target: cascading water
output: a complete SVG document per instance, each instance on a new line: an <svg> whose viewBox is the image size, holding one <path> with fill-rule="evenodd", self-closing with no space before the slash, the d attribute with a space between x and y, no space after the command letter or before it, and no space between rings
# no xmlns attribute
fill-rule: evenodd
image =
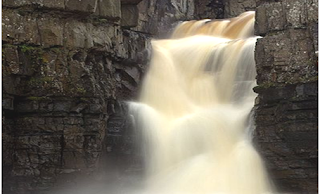
<svg viewBox="0 0 320 194"><path fill-rule="evenodd" d="M139 102L130 102L130 112L134 115L137 126L142 134L146 168L146 193L173 194L205 194L209 193L238 194L253 194L270 193L272 190L264 168L263 162L251 142L251 133L252 127L249 115L253 106L256 95L252 89L256 84L255 76L254 49L257 37L253 37L254 12L246 12L238 17L227 20L207 20L183 22L173 31L172 39L152 41L153 52L150 67L144 81Z"/></svg>

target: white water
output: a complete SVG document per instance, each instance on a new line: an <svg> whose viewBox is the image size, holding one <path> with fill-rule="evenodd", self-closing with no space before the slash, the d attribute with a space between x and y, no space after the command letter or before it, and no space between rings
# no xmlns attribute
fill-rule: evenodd
<svg viewBox="0 0 320 194"><path fill-rule="evenodd" d="M247 12L238 17L228 20L215 21L205 20L184 22L175 29L171 40L152 40L153 54L148 72L144 80L139 101L130 103L130 112L134 115L138 130L142 131L146 170L145 192L149 194L212 194L259 194L273 192L266 174L263 162L251 142L251 133L253 128L249 115L253 106L256 95L252 89L256 84L255 78L256 74L254 59L254 48L257 37L248 37L253 34L254 12Z"/></svg>

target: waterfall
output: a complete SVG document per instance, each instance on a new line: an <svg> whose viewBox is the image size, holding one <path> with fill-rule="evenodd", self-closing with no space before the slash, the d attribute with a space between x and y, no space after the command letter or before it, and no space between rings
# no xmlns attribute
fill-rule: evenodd
<svg viewBox="0 0 320 194"><path fill-rule="evenodd" d="M252 194L272 193L272 189L262 160L251 142L253 126L249 116L254 104L256 96L252 89L256 85L255 74L254 50L257 37L253 37L254 12L246 12L235 18L223 20L205 20L184 22L177 26L172 35L171 39L152 41L153 51L149 69L144 79L139 100L130 104L130 112L134 117L137 128L142 134L142 146L146 170L145 175L145 193L158 194Z"/></svg>

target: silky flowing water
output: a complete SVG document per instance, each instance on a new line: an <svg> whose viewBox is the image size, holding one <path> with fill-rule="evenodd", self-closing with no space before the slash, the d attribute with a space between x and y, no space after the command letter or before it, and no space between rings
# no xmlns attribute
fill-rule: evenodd
<svg viewBox="0 0 320 194"><path fill-rule="evenodd" d="M142 147L146 169L144 193L171 194L252 194L272 193L272 189L261 158L252 144L252 132L254 128L250 116L256 96L252 89L256 84L256 74L254 58L254 50L257 37L253 37L254 12L247 12L235 18L222 20L205 20L184 22L177 26L170 39L152 41L152 57L149 69L144 79L139 100L130 104L130 112L134 117L137 129L142 135Z"/></svg>

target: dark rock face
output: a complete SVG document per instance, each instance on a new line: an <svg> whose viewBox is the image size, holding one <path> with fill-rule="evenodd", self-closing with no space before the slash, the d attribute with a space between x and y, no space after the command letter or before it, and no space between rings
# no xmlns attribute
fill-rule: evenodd
<svg viewBox="0 0 320 194"><path fill-rule="evenodd" d="M139 18L138 25L131 30L139 31L145 33L154 35L157 37L168 37L171 31L178 21L189 20L194 19L194 15L198 15L195 11L195 0L186 0L182 1L174 0L173 1L169 0L150 0L148 1L144 0L137 5L139 13ZM216 16L213 13L211 16L212 17Z"/></svg>
<svg viewBox="0 0 320 194"><path fill-rule="evenodd" d="M285 192L310 193L317 193L318 137L317 125L318 119L318 57L316 53L318 50L318 34L317 30L318 22L318 2L310 0L302 1L295 0L269 1L261 1L257 1L256 22L256 35L265 36L257 41L255 57L257 64L257 78L258 86L254 89L259 95L256 102L256 140L271 172L271 175L280 191Z"/></svg>
<svg viewBox="0 0 320 194"><path fill-rule="evenodd" d="M3 183L4 193L45 193L53 188L57 188L78 182L79 176L94 180L105 163L120 164L123 172L135 165L139 165L139 153L133 145L135 136L129 129L133 128L126 114L126 106L124 102L137 98L139 84L146 69L146 65L150 55L150 39L167 35L176 21L192 19L207 9L205 14L198 17L221 17L222 1L207 2L199 9L194 6L201 1L125 0L23 0L19 1L3 0L3 31L2 35L3 43L2 61L3 77ZM106 174L112 174L110 169Z"/></svg>
<svg viewBox="0 0 320 194"><path fill-rule="evenodd" d="M224 17L226 18L235 17L246 11L255 11L256 7L256 0L225 0L224 3L225 3L224 12Z"/></svg>
<svg viewBox="0 0 320 194"><path fill-rule="evenodd" d="M93 1L68 1L61 4L57 1L4 1L3 18L3 100L3 157L4 193L26 193L43 192L47 189L75 180L79 176L92 176L99 165L100 155L106 147L105 143L108 139L106 135L110 119L115 113L114 106L123 100L131 100L136 97L138 83L144 71L148 55L143 55L149 48L150 35L133 31L129 29L122 29L120 25L120 1Z"/></svg>
<svg viewBox="0 0 320 194"><path fill-rule="evenodd" d="M226 0L104 0L61 0L3 0L3 54L3 100L3 193L45 193L49 190L78 182L80 176L97 181L99 174L104 173L117 177L118 171L123 173L139 171L141 164L138 147L134 147L136 138L131 121L126 112L127 106L125 102L136 98L150 53L150 38L166 37L178 21L196 19L234 17L245 11L256 9L256 34L265 37L257 42L256 53L258 87L254 89L259 95L256 102L256 141L280 190L307 193L315 193L317 188L317 95L317 75L318 27L317 0ZM116 170L109 168L106 173L103 165L118 165Z"/></svg>
<svg viewBox="0 0 320 194"><path fill-rule="evenodd" d="M210 18L223 19L224 17L224 15L225 1L217 0L196 0L195 2L196 6L195 7L195 11L197 14L194 19L203 19Z"/></svg>

